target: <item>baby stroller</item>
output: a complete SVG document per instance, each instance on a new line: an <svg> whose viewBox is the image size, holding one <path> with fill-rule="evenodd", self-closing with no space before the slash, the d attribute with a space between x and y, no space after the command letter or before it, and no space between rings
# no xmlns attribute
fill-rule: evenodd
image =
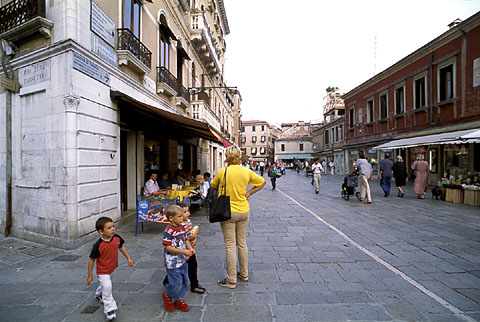
<svg viewBox="0 0 480 322"><path fill-rule="evenodd" d="M358 178L357 174L353 173L355 174L346 174L344 178L344 182L342 185L342 189L341 194L343 199L348 200L350 200L349 199L351 195L355 195L359 200L360 198L360 193L355 191L355 188L358 187Z"/></svg>

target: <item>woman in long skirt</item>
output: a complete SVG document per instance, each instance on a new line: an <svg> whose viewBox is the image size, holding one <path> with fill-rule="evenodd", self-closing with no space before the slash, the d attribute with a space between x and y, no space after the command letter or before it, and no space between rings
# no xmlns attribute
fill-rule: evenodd
<svg viewBox="0 0 480 322"><path fill-rule="evenodd" d="M415 172L416 176L414 183L414 189L417 194L419 199L424 199L425 192L428 182L429 171L429 167L428 163L424 159L424 154L418 154L416 160L412 166L412 170L416 171Z"/></svg>

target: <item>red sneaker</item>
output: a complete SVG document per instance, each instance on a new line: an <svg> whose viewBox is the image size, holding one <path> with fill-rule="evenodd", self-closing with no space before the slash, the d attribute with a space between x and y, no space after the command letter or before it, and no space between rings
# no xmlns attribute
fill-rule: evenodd
<svg viewBox="0 0 480 322"><path fill-rule="evenodd" d="M177 309L182 310L180 311L185 312L189 310L190 308L190 306L186 304L183 300L177 300L179 301L175 301L174 306Z"/></svg>
<svg viewBox="0 0 480 322"><path fill-rule="evenodd" d="M162 294L162 298L164 303L164 306L167 311L172 311L174 309L174 305L171 298L170 298L166 296L166 292L165 290Z"/></svg>

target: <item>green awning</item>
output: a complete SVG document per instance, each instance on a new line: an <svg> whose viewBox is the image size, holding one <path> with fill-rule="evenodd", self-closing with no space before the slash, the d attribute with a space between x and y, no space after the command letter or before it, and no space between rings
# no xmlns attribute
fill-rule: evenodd
<svg viewBox="0 0 480 322"><path fill-rule="evenodd" d="M292 153L290 154L282 154L278 155L278 159L283 160L289 160L298 159L296 160L303 159L307 159L312 158L312 155L309 153Z"/></svg>

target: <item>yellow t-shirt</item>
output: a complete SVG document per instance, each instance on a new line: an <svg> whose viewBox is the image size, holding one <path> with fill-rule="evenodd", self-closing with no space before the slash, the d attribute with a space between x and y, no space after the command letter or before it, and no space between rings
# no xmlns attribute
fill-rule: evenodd
<svg viewBox="0 0 480 322"><path fill-rule="evenodd" d="M249 204L247 198L246 200L247 185L259 186L264 183L264 179L251 170L240 165L230 165L227 169L226 180L227 184L226 189L226 195L230 197L231 212L244 213L249 212ZM225 168L221 168L211 182L211 186L217 189L219 195L223 195L224 185L225 181L224 178Z"/></svg>

